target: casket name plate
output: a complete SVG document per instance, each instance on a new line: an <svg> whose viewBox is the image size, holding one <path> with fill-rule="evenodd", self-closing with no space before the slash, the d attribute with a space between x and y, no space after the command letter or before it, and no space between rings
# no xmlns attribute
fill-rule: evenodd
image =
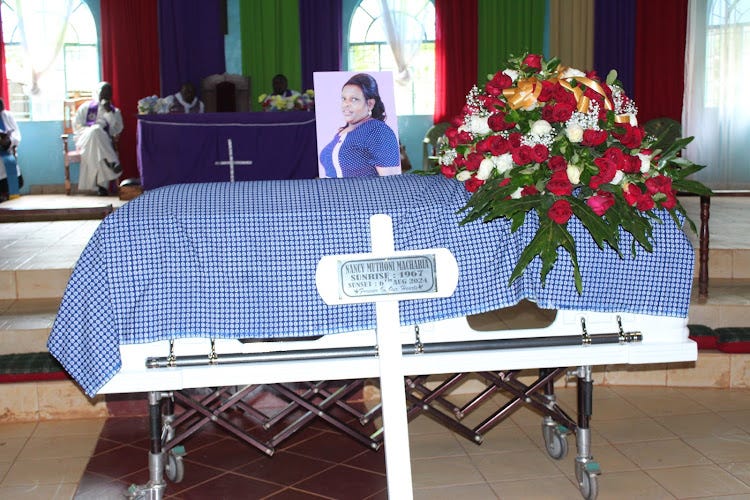
<svg viewBox="0 0 750 500"><path fill-rule="evenodd" d="M435 256L432 254L391 258L350 260L341 260L338 264L339 292L340 296L354 297L362 297L394 294L425 293L437 291Z"/></svg>

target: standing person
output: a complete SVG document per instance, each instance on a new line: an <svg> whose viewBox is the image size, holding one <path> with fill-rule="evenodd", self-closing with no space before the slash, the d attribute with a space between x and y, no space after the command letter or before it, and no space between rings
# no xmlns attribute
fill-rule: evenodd
<svg viewBox="0 0 750 500"><path fill-rule="evenodd" d="M166 98L166 105L169 113L204 113L204 103L197 98L195 88L193 84L189 82L185 82L182 86L179 92Z"/></svg>
<svg viewBox="0 0 750 500"><path fill-rule="evenodd" d="M74 123L76 148L81 152L81 158L79 182L79 191L96 191L101 197L109 194L109 182L118 178L122 170L114 142L124 128L120 110L112 104L112 85L107 82L102 82L96 95L92 101L79 107Z"/></svg>
<svg viewBox="0 0 750 500"><path fill-rule="evenodd" d="M23 180L17 162L14 149L17 147L21 140L21 133L13 116L5 107L4 100L0 98L0 201L4 201L12 197L18 197L20 188L23 186Z"/></svg>
<svg viewBox="0 0 750 500"><path fill-rule="evenodd" d="M384 104L379 94L377 82L371 75L361 73L353 76L346 82L341 91L341 110L346 124L338 130L331 142L321 150L320 161L324 168L326 177L383 176L401 174L399 143L393 130L385 123L386 113Z"/></svg>

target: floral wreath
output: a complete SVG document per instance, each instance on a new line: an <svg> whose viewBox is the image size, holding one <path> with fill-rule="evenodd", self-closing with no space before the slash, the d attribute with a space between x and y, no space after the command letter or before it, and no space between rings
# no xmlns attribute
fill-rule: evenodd
<svg viewBox="0 0 750 500"><path fill-rule="evenodd" d="M314 92L311 88L300 94L296 92L288 96L261 94L258 98L258 102L262 107L264 111L310 111L314 110Z"/></svg>
<svg viewBox="0 0 750 500"><path fill-rule="evenodd" d="M533 239L522 252L509 280L514 282L537 255L541 258L541 285L558 259L557 248L562 247L570 254L576 288L579 294L584 290L574 240L567 228L568 220L574 215L591 234L601 250L606 244L622 255L619 249L620 228L633 235L632 255L636 253L636 242L647 251L652 251L652 221L662 222L657 211L666 210L679 226L681 216L695 228L676 196L678 191L706 195L711 191L701 184L686 177L704 168L680 157L679 153L693 138L684 138L662 146L662 138L651 137L637 124L635 102L625 94L614 70L603 83L595 73L560 66L559 59L544 60L539 54L510 57L506 69L489 76L483 89L474 86L468 95L462 114L455 118L439 143L437 168L444 176L462 181L472 195L463 210L468 212L462 223L481 219L486 222L498 218L510 219L514 233L523 223L527 212L534 210L539 218L539 227Z"/></svg>

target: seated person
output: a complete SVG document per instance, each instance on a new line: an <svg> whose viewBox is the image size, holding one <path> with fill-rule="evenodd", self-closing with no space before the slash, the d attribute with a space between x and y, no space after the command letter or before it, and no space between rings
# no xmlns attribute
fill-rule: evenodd
<svg viewBox="0 0 750 500"><path fill-rule="evenodd" d="M78 186L80 191L95 191L101 196L105 196L110 192L108 188L110 181L118 178L122 170L117 152L114 145L114 139L123 131L123 122L120 110L112 104L112 85L107 82L102 82L92 101L79 107L75 119L74 126L75 134L74 138L76 147L81 153L80 173Z"/></svg>
<svg viewBox="0 0 750 500"><path fill-rule="evenodd" d="M204 103L197 98L195 88L193 84L189 82L185 82L178 93L165 97L165 106L168 110L168 113L204 113Z"/></svg>
<svg viewBox="0 0 750 500"><path fill-rule="evenodd" d="M4 100L0 98L0 201L4 201L12 197L18 197L20 188L23 186L23 180L16 159L14 152L14 148L20 143L21 135L16 122L13 116L9 111L5 109Z"/></svg>
<svg viewBox="0 0 750 500"><path fill-rule="evenodd" d="M282 74L278 74L273 77L272 84L273 91L270 95L272 96L279 95L282 97L290 97L300 95L299 91L288 89L288 81L286 76Z"/></svg>

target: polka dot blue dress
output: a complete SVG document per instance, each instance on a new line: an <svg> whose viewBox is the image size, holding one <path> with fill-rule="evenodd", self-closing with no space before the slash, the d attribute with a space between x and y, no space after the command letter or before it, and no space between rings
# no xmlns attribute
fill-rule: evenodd
<svg viewBox="0 0 750 500"><path fill-rule="evenodd" d="M347 133L337 133L332 141L321 150L320 161L324 168L326 177L347 177L378 176L375 166L388 167L400 166L400 157L398 141L392 129L385 122L375 119L369 119ZM335 165L334 157L337 148L338 170Z"/></svg>

